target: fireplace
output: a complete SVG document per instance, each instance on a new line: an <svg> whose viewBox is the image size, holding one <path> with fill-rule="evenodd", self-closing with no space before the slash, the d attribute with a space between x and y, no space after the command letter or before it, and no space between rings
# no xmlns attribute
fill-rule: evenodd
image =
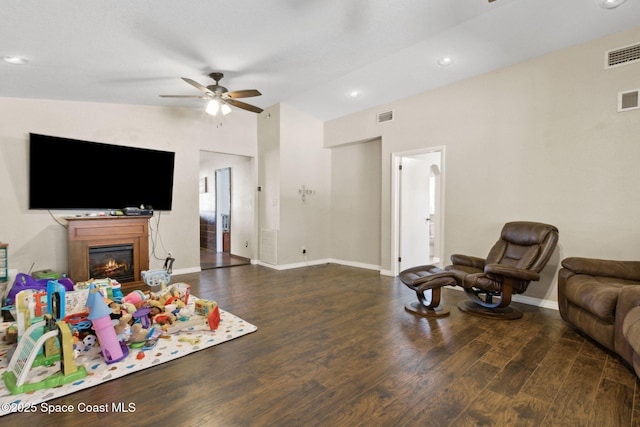
<svg viewBox="0 0 640 427"><path fill-rule="evenodd" d="M90 277L98 279L107 278L113 279L121 283L125 283L134 281L133 260L133 245L129 244L122 244L120 245L101 246L95 247L89 247L89 265Z"/></svg>
<svg viewBox="0 0 640 427"><path fill-rule="evenodd" d="M123 292L127 289L148 289L141 278L141 271L149 270L149 237L148 228L149 216L130 216L126 217L67 217L69 242L69 277L75 282L85 281L94 278L110 277L123 285Z"/></svg>

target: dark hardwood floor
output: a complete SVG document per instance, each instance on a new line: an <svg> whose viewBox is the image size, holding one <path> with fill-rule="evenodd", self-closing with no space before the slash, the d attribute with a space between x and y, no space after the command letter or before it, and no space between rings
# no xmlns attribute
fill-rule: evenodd
<svg viewBox="0 0 640 427"><path fill-rule="evenodd" d="M218 252L211 249L204 248L200 248L200 266L202 270L227 267L251 264L249 259L233 255L227 252Z"/></svg>
<svg viewBox="0 0 640 427"><path fill-rule="evenodd" d="M224 309L259 327L256 332L168 363L54 400L50 404L109 404L113 402L135 403L134 413L13 414L0 418L1 425L40 426L146 425L151 426L588 426L638 426L638 380L629 368L563 323L557 311L513 303L525 312L523 319L512 321L487 320L462 313L454 305L465 297L463 292L445 288L442 300L451 307L451 315L441 319L418 318L404 311L404 304L416 295L397 280L368 270L335 265L318 266L282 271L251 265L171 277L173 281L190 282L194 296L214 299Z"/></svg>

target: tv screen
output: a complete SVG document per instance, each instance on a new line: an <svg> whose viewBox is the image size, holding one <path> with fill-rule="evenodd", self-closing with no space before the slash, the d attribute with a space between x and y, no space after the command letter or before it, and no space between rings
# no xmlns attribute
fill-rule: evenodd
<svg viewBox="0 0 640 427"><path fill-rule="evenodd" d="M171 210L172 204L174 166L174 152L122 146L43 135L31 133L29 145L29 209L77 209L118 210L128 207L139 207L143 204L146 209L161 210Z"/></svg>

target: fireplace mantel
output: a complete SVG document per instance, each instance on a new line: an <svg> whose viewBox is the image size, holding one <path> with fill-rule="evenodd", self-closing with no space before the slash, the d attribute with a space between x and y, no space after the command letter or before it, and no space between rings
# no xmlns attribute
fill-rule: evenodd
<svg viewBox="0 0 640 427"><path fill-rule="evenodd" d="M123 290L146 289L140 273L149 269L149 216L97 217L86 217L67 217L68 227L68 233L69 277L75 282L90 280L89 248L109 245L128 244L133 245L133 260L134 278L133 282L122 283Z"/></svg>

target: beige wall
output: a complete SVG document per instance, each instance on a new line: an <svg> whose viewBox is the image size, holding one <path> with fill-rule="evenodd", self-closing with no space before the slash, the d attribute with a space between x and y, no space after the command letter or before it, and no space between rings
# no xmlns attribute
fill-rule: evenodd
<svg viewBox="0 0 640 427"><path fill-rule="evenodd" d="M330 208L331 184L329 179L331 154L329 150L323 147L322 129L323 125L321 121L286 104L281 104L281 132L280 137L281 155L280 194L281 210L279 242L279 264L305 263L310 260L326 259L330 257ZM313 193L305 196L304 200L299 192L303 187ZM306 247L306 255L302 254L302 247Z"/></svg>
<svg viewBox="0 0 640 427"><path fill-rule="evenodd" d="M301 266L310 263L326 260L330 257L330 208L331 186L329 177L330 173L330 151L322 147L322 122L285 104L279 104L265 110L260 116L258 124L259 144L259 184L262 188L259 197L260 210L261 260L277 265L281 268ZM303 187L313 193L305 196L304 200L299 192ZM265 238L267 229L274 238ZM301 253L304 246L306 254Z"/></svg>
<svg viewBox="0 0 640 427"><path fill-rule="evenodd" d="M174 194L172 211L157 213L151 221L152 229L157 230L155 254L159 259L151 258L151 268L161 268L167 250L175 257L174 271L199 269L199 227L198 210L200 149L256 157L257 128L255 115L238 112L225 117L224 126L218 128L213 120L199 111L187 109L22 99L0 98L0 115L3 119L0 128L0 205L2 209L0 225L0 241L9 243L9 265L12 270L28 272L33 264L34 271L47 268L67 273L67 241L64 216L85 212L65 211L28 211L28 134L32 132L92 141L175 151ZM68 164L52 165L52 172L68 174L69 179L84 179L90 183L92 173L127 173L119 170L116 165L106 165L84 159L69 159ZM150 176L149 185L153 185L153 169L148 165L139 165L149 169Z"/></svg>
<svg viewBox="0 0 640 427"><path fill-rule="evenodd" d="M380 239L381 173L381 139L331 148L331 181L332 185L331 200L331 257L341 262L379 269L381 261Z"/></svg>
<svg viewBox="0 0 640 427"><path fill-rule="evenodd" d="M543 300L556 300L556 275L561 259L568 256L587 256L617 259L640 259L639 225L640 193L637 188L640 181L640 110L617 113L617 92L640 88L640 63L604 70L604 51L640 41L639 28L544 56L537 59L386 105L325 123L325 146L330 147L378 136L382 137L382 226L381 235L382 269L391 269L391 191L390 160L393 153L435 146L446 146L445 207L445 261L455 252L484 256L495 241L504 222L512 220L531 220L552 223L560 228L559 247L539 283L531 287L526 296ZM395 111L394 121L375 125L376 113L390 109Z"/></svg>

